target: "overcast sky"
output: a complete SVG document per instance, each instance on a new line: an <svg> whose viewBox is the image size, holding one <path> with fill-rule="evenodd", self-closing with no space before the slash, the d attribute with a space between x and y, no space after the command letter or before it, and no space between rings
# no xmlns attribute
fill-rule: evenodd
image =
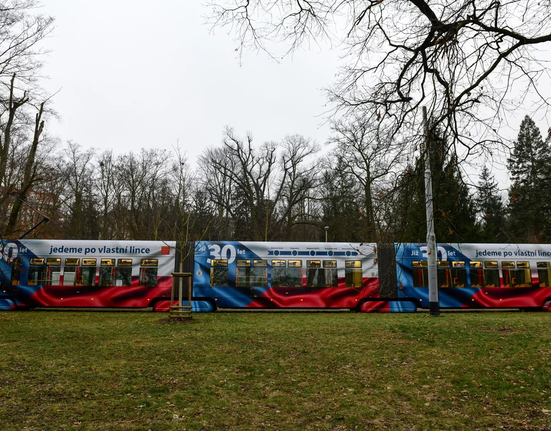
<svg viewBox="0 0 551 431"><path fill-rule="evenodd" d="M333 83L337 65L338 53L314 47L277 63L262 53L247 52L241 65L235 49L238 45L225 30L217 29L214 35L204 19L207 11L198 1L158 0L154 2L138 0L42 0L42 10L56 19L55 30L45 43L50 52L46 58L45 72L49 79L43 84L51 93L60 90L54 99L54 107L62 117L60 122L49 123L49 130L63 141L73 140L85 148L112 149L119 153L154 147L171 150L178 142L193 163L205 147L220 145L225 124L231 126L242 136L251 131L257 143L280 140L287 134L300 134L322 144L326 141L330 129L324 123L326 108L322 89Z"/></svg>
<svg viewBox="0 0 551 431"><path fill-rule="evenodd" d="M155 147L171 150L179 143L193 164L205 148L220 145L225 125L232 126L241 137L250 131L258 144L265 141L280 141L286 134L300 134L323 145L329 136L329 128L325 121L328 107L322 90L334 83L338 65L339 51L313 45L278 63L264 53L246 52L241 63L235 50L238 45L227 30L218 28L214 34L206 23L207 10L200 0L159 0L155 2L139 0L42 0L42 10L56 19L55 31L44 43L51 52L46 58L45 74L50 78L43 85L52 93L60 90L54 99L54 107L61 116L61 121L48 124L49 131L64 141L73 140L85 148L112 149L120 153ZM514 140L524 113L519 113L519 118L507 118L510 128L501 132ZM549 124L542 115L535 120L545 136Z"/></svg>

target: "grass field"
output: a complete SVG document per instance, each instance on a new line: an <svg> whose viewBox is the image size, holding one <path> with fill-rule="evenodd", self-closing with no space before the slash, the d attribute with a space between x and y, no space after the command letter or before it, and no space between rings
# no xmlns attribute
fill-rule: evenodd
<svg viewBox="0 0 551 431"><path fill-rule="evenodd" d="M490 312L472 313L445 313L437 319L425 313L407 314L305 313L219 313L195 315L191 323L165 323L166 314L139 312L34 312L0 312L0 429L6 430L92 429L96 430L245 429L313 430L386 429L551 429L551 313Z"/></svg>

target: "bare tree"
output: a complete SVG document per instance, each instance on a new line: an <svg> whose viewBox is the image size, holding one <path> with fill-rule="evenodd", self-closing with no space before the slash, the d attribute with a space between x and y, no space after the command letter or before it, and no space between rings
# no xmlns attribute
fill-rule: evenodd
<svg viewBox="0 0 551 431"><path fill-rule="evenodd" d="M164 217L170 207L172 198L168 178L168 172L170 165L167 161L171 157L164 151L155 149L151 150L142 149L139 155L131 153L118 157L117 164L118 182L121 184L117 211L121 211L118 216L124 220L126 232L125 237L137 239L160 239L160 232Z"/></svg>
<svg viewBox="0 0 551 431"><path fill-rule="evenodd" d="M283 184L274 190L277 174L277 163L276 144L272 142L266 142L258 148L253 148L253 138L249 133L244 141L236 135L233 129L227 127L225 133L222 149L214 150L208 150L201 159L202 169L210 171L209 181L214 184L218 183L223 189L213 189L213 199L216 205L223 206L225 213L231 217L233 224L233 234L241 239L266 240L276 213L276 208Z"/></svg>
<svg viewBox="0 0 551 431"><path fill-rule="evenodd" d="M38 147L44 128L44 121L42 118L44 111L44 106L45 102L40 104L38 112L35 117L35 126L32 140L26 160L20 188L18 193L19 199L15 200L10 213L8 224L6 228L6 236L14 235L16 225L20 215L22 205L34 183L38 180L36 160Z"/></svg>
<svg viewBox="0 0 551 431"><path fill-rule="evenodd" d="M41 66L41 55L44 51L40 49L39 44L53 29L53 19L34 12L38 3L33 0L0 0L0 187L3 192L0 196L0 208L6 212L9 206L9 215L5 233L13 236L22 211L21 206L38 179L36 157L44 126L45 102L33 106L33 99L44 99L39 93L36 83L39 77L38 72ZM21 155L21 147L26 149L26 157L18 159L9 159L16 154ZM15 193L19 198L14 200L9 197ZM37 110L36 116L31 114L33 108ZM14 167L14 162L21 165Z"/></svg>
<svg viewBox="0 0 551 431"><path fill-rule="evenodd" d="M227 239L232 237L232 225L231 221L233 213L234 203L234 185L231 172L235 166L228 151L224 148L213 148L207 149L199 159L199 170L202 180L202 188L207 195L214 208L215 215L214 222L210 230L212 235L218 239Z"/></svg>
<svg viewBox="0 0 551 431"><path fill-rule="evenodd" d="M77 143L69 142L66 149L66 159L60 164L60 168L64 176L66 188L64 202L67 214L66 237L78 239L94 239L98 237L97 214L97 208L94 183L93 178L93 169L91 164L95 151L93 148L83 151Z"/></svg>
<svg viewBox="0 0 551 431"><path fill-rule="evenodd" d="M379 192L383 187L383 183L388 182L391 171L399 166L400 160L400 145L385 136L380 136L377 130L377 126L365 120L363 115L354 112L349 118L338 120L333 123L334 135L330 141L336 144L335 157L340 161L338 165L352 175L361 186L363 192L361 196L362 204L362 210L365 215L366 224L365 239L373 241L379 239L380 220L378 220L378 200Z"/></svg>
<svg viewBox="0 0 551 431"><path fill-rule="evenodd" d="M99 155L99 169L95 176L95 182L98 195L98 201L100 216L100 226L99 239L114 239L116 222L117 218L115 212L116 197L120 195L118 191L122 185L117 181L116 169L115 165L116 161L112 150L107 150Z"/></svg>
<svg viewBox="0 0 551 431"><path fill-rule="evenodd" d="M317 224L307 209L307 201L312 198L314 189L318 181L317 168L313 156L320 149L316 144L300 135L290 135L285 137L281 144L282 152L280 160L281 172L278 189L280 193L279 203L281 210L281 222L283 226L283 234L281 239L288 241L295 239L294 228L299 225Z"/></svg>
<svg viewBox="0 0 551 431"><path fill-rule="evenodd" d="M37 72L42 65L41 56L45 51L38 45L53 29L54 18L35 13L40 3L36 0L0 0L0 80L2 81L15 75L21 83L29 84L36 82L38 77Z"/></svg>
<svg viewBox="0 0 551 431"><path fill-rule="evenodd" d="M372 121L391 138L399 134L411 135L422 129L421 107L427 106L432 123L448 136L452 145L461 144L466 155L490 148L492 143L500 142L498 128L508 114L523 103L530 94L539 96L538 108L549 109L549 101L537 83L547 72L541 61L541 54L536 51L537 46L551 41L551 3L547 1L515 0L507 2L492 0L447 0L435 3L424 0L322 0L316 1L216 0L211 3L213 24L217 26L230 26L239 41L241 50L252 47L274 53L272 42L285 42L289 53L305 43L329 38L333 43L346 46L348 61L335 85L328 94L345 115L360 107L370 115L366 120Z"/></svg>
<svg viewBox="0 0 551 431"><path fill-rule="evenodd" d="M172 195L172 202L173 210L171 213L173 220L171 220L175 237L181 243L186 243L192 240L192 238L197 240L201 238L201 235L194 231L194 221L191 209L193 189L195 182L194 174L190 168L185 154L180 147L176 147L175 152L175 159L173 160L169 175Z"/></svg>

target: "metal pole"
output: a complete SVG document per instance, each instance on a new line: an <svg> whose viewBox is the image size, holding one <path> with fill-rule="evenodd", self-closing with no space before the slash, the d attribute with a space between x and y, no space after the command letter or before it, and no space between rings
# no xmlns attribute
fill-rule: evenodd
<svg viewBox="0 0 551 431"><path fill-rule="evenodd" d="M427 258L428 274L429 302L430 314L433 316L440 316L439 305L439 300L437 279L436 256L437 252L436 245L436 239L434 227L433 199L432 190L432 181L430 165L429 142L429 132L426 107L423 107L423 117L425 128L425 187L426 209L427 237Z"/></svg>

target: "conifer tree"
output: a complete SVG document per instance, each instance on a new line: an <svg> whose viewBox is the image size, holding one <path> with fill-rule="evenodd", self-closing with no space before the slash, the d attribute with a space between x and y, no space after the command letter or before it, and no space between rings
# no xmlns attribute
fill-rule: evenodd
<svg viewBox="0 0 551 431"><path fill-rule="evenodd" d="M506 222L505 207L501 198L498 185L494 177L485 165L479 177L478 190L475 200L476 208L481 220L480 222L481 228L480 240L484 242L503 242L505 238L504 231L504 227Z"/></svg>
<svg viewBox="0 0 551 431"><path fill-rule="evenodd" d="M457 157L450 147L445 137L436 128L432 128L428 138L430 150L430 161L433 186L433 198L435 233L438 242L473 242L478 240L478 230L476 224L476 214L474 202L460 172ZM425 190L424 179L424 158L417 158L412 175L406 175L401 186L404 196L397 200L405 203L408 199L410 203L405 213L404 208L400 208L401 214L397 216L397 222L402 231L398 236L403 241L414 242L426 240Z"/></svg>
<svg viewBox="0 0 551 431"><path fill-rule="evenodd" d="M548 219L549 214L549 208L546 204L548 197L548 188L551 182L551 162L549 141L543 140L539 129L530 117L526 116L521 123L517 140L507 162L512 184L509 190L509 199L508 208L512 240L519 242L536 242L549 241L551 231Z"/></svg>

